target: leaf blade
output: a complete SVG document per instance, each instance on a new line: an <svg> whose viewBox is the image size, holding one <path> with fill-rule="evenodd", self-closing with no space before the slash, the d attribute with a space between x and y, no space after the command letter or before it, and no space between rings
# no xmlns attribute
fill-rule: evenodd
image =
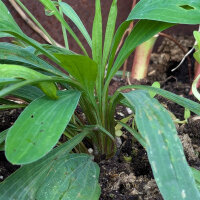
<svg viewBox="0 0 200 200"><path fill-rule="evenodd" d="M88 156L83 154L79 155L72 154L70 155L69 153L75 146L79 144L88 133L85 129L84 131L62 145L54 149L47 155L43 158L34 163L23 166L19 169L13 174L0 184L0 198L3 200L12 199L21 200L25 200L29 199L32 200L37 198L39 200L52 199L48 197L54 192L55 194L51 195L59 194L54 199L59 200L62 196L67 190L69 186L73 184L74 188L72 188L73 194L66 196L61 199L65 200L75 200L77 195L80 190L80 183L84 191L85 199L92 200L98 200L100 193L100 188L98 183L99 169L97 165L90 160L92 159ZM80 168L80 166L86 167L87 165L88 169L83 170L84 175L86 179L82 179L81 174L75 170ZM78 177L79 183L74 182ZM73 174L73 168L75 172ZM52 187L48 187L49 184ZM78 198L81 199L85 200L83 198ZM88 170L90 172L87 174ZM92 179L89 177L93 177Z"/></svg>
<svg viewBox="0 0 200 200"><path fill-rule="evenodd" d="M140 0L140 1L131 12L129 15L127 20L140 19L146 19L160 21L172 23L189 24L199 24L200 22L200 4L198 0L175 0L177 1L171 0L166 1L164 0L153 0L155 1ZM187 7L189 8L190 7L192 9L187 9Z"/></svg>
<svg viewBox="0 0 200 200"><path fill-rule="evenodd" d="M88 43L91 48L92 46L92 41L89 34L88 33L86 29L81 20L77 14L71 6L65 2L59 2L59 4L64 14L71 19L78 28L85 38Z"/></svg>
<svg viewBox="0 0 200 200"><path fill-rule="evenodd" d="M30 163L37 160L42 157L55 146L69 121L77 105L80 95L79 91L72 91L68 90L68 91L60 93L58 100L51 100L46 97L42 97L32 102L22 113L14 124L9 130L6 140L6 156L9 161L16 164L21 164Z"/></svg>
<svg viewBox="0 0 200 200"><path fill-rule="evenodd" d="M141 90L138 90L127 93L122 94L134 108L135 112L135 118L137 125L138 129L145 140L146 144L146 148L148 155L149 160L151 164L155 179L164 199L169 200L183 199L187 200L200 198L200 194L195 184L193 176L184 155L182 146L180 141L177 135L176 129L171 118L166 110L159 104L157 100L151 98L148 93Z"/></svg>

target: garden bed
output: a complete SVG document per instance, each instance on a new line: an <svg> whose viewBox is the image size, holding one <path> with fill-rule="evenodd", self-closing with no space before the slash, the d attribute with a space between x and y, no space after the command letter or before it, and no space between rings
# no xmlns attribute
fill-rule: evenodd
<svg viewBox="0 0 200 200"><path fill-rule="evenodd" d="M99 161L101 171L100 176L100 183L102 191L100 199L105 200L161 200L162 198L154 180L151 168L145 151L141 145L133 139L133 138L128 132L124 130L124 134L119 139L119 148L116 155L112 159ZM183 54L179 48L171 42L167 40L164 40L158 49L156 53L152 54L151 65L149 69L149 75L147 79L140 82L132 80L126 81L118 79L114 80L110 87L110 92L113 93L119 86L126 85L131 81L134 84L144 84L151 85L154 81L158 81L161 83L161 87L176 94L195 100L193 97L188 95L190 89L190 85L188 73L187 60L179 69L173 73L170 72L180 61L183 56ZM199 134L200 122L200 118L193 113L186 124L176 124L178 133L184 147L185 154L190 165L191 166L200 169L200 138ZM0 127L1 131L12 125L22 110L16 110L0 112ZM3 152L0 152L0 182L17 169L19 167L11 165L7 162ZM176 104L158 96L157 99L170 111L179 119L183 121L184 109ZM191 48L194 42L192 37L185 37L181 36L176 39L183 45L186 51ZM125 107L119 106L116 112L116 119L120 119L128 115L128 111Z"/></svg>

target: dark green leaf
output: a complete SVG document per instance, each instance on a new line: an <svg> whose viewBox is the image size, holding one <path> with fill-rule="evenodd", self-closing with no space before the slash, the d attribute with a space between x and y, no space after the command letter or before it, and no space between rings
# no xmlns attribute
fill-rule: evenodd
<svg viewBox="0 0 200 200"><path fill-rule="evenodd" d="M15 96L19 98L21 98L29 102L34 100L42 96L44 96L44 93L38 88L30 85L26 85L28 86L25 86L21 88L10 93L10 94Z"/></svg>
<svg viewBox="0 0 200 200"><path fill-rule="evenodd" d="M20 200L44 200L48 199L59 200L98 200L100 193L100 188L98 183L99 169L97 165L93 162L89 156L82 154L68 154L75 146L81 142L84 137L88 134L88 131L85 131L70 140L66 143L54 149L47 155L43 158L36 162L23 166L8 178L4 182L0 184L0 199L3 200L13 199Z"/></svg>
<svg viewBox="0 0 200 200"><path fill-rule="evenodd" d="M17 120L14 124L9 130L6 141L6 156L9 161L14 164L21 164L30 163L37 160L42 157L54 147L58 141L60 137L67 125L78 103L80 95L79 91L72 91L68 90L59 94L59 100L52 100L46 97L42 97L32 102L21 114Z"/></svg>

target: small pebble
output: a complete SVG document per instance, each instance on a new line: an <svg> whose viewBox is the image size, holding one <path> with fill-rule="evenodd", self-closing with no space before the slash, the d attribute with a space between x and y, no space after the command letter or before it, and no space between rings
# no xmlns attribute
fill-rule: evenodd
<svg viewBox="0 0 200 200"><path fill-rule="evenodd" d="M127 107L126 109L128 113L128 114L132 114L133 113L131 109Z"/></svg>
<svg viewBox="0 0 200 200"><path fill-rule="evenodd" d="M89 154L93 154L93 149L91 148L88 149Z"/></svg>
<svg viewBox="0 0 200 200"><path fill-rule="evenodd" d="M0 176L0 178L2 181L4 177L2 176Z"/></svg>
<svg viewBox="0 0 200 200"><path fill-rule="evenodd" d="M124 117L124 114L120 112L117 112L118 115Z"/></svg>

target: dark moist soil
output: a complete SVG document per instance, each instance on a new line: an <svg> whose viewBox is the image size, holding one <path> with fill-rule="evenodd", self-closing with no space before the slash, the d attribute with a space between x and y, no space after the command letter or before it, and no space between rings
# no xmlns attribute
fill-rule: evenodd
<svg viewBox="0 0 200 200"><path fill-rule="evenodd" d="M110 160L105 160L100 162L101 171L100 180L102 191L101 200L161 200L163 199L156 185L148 159L146 152L140 144L134 140L132 136L124 130L124 134L119 138L120 148L121 150L119 155ZM157 50L157 52L152 54L148 75L147 79L141 81L129 80L121 80L120 78L116 78L111 84L110 89L110 94L113 94L116 89L123 85L127 85L131 82L133 84L141 84L150 85L155 81L159 81L163 89L170 91L176 94L196 101L194 97L188 95L190 88L190 82L188 64L187 59L176 71L172 72L170 71L178 65L184 55L182 51L172 42L165 38ZM200 137L199 133L200 123L200 117L192 114L188 121L188 123L180 125L176 124L179 137L183 145L185 154L189 165L197 169L200 169ZM174 103L159 96L155 97L170 111L179 119L183 121L184 112L184 108ZM181 36L176 37L174 36L179 43L183 46L186 52L193 46L194 42L193 37ZM115 118L120 119L128 115L126 107L118 106ZM195 65L191 55L191 60L192 66ZM191 68L191 72L193 75L193 68Z"/></svg>
<svg viewBox="0 0 200 200"><path fill-rule="evenodd" d="M99 163L101 172L100 175L100 183L102 191L100 200L161 200L163 199L154 180L151 168L145 151L141 145L136 141L133 138L127 131L123 130L123 135L117 139L118 149L118 154L113 158L109 160L103 160ZM113 94L115 90L119 87L130 83L135 84L143 84L150 85L155 81L159 81L162 88L190 99L195 100L193 96L189 96L188 94L190 90L190 82L188 72L188 68L187 59L184 63L178 70L172 73L171 70L179 63L183 56L182 51L172 42L165 38L157 50L157 52L152 54L148 77L140 82L132 80L122 80L116 77L116 79L112 81L110 88L110 94ZM200 169L200 137L199 133L200 123L200 117L192 114L188 121L188 123L180 125L176 124L177 129L180 139L182 142L186 156L190 166ZM22 110L14 110L12 111L8 111L0 112L0 129L1 131L11 126ZM17 166L10 165L6 160L3 152L0 152L0 182L17 169ZM184 113L184 109L180 106L159 96L155 97L170 111L179 119L182 120ZM184 37L180 36L176 38L187 51L193 46L194 41L192 37ZM115 117L119 120L130 114L130 110L122 106L118 106ZM193 69L190 70L193 74Z"/></svg>

